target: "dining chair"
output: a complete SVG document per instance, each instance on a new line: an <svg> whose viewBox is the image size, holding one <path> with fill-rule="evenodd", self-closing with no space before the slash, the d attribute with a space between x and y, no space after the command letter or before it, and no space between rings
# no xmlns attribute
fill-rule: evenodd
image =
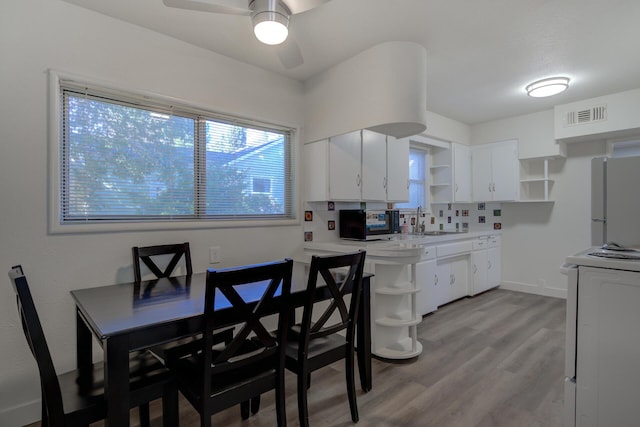
<svg viewBox="0 0 640 427"><path fill-rule="evenodd" d="M325 366L344 359L347 391L352 421L357 423L359 419L357 406L354 375L355 331L363 283L363 273L366 251L353 253L327 256L312 256L307 285L307 293L300 324L292 320L292 326L289 330L286 357L286 368L297 374L297 395L300 426L305 427L309 426L307 398L307 393L310 386L311 373ZM321 283L319 279L324 281L327 291L331 293L332 298L327 306L315 313L315 296ZM345 297L350 291L351 295L349 303Z"/></svg>
<svg viewBox="0 0 640 427"><path fill-rule="evenodd" d="M186 275L192 275L192 266L189 242L183 243L140 247L136 246L132 247L134 280L139 283L142 279L141 267L143 263L156 278L161 278L170 277L173 273L181 259L184 258L184 264L186 271ZM172 256L165 265L160 264L160 260L165 260L170 255Z"/></svg>
<svg viewBox="0 0 640 427"><path fill-rule="evenodd" d="M179 390L199 413L202 427L211 427L211 415L237 404L248 405L250 399L272 389L275 393L277 426L286 427L285 395L284 391L286 334L289 323L289 300L293 260L285 260L218 270L208 269L206 281L203 333L204 339L168 350L168 366L177 374ZM220 321L236 324L233 338L230 343L216 344L212 338L212 333ZM219 319L214 308L219 304L230 305L234 314L229 314L223 319ZM269 318L275 311L277 320L277 333L269 334L267 326L276 319Z"/></svg>
<svg viewBox="0 0 640 427"><path fill-rule="evenodd" d="M26 340L37 364L40 376L42 399L42 426L56 427L67 426L87 426L91 423L106 418L108 403L105 398L103 384L104 374L101 363L93 364L91 372L83 373L83 377L79 377L79 370L74 370L58 375L55 369L38 314L22 266L13 266L9 273L16 296L18 310ZM150 355L137 354L130 359L130 407L140 407L140 426L150 426L148 402L162 397L163 417L163 426L178 426L178 391L176 379L165 367Z"/></svg>

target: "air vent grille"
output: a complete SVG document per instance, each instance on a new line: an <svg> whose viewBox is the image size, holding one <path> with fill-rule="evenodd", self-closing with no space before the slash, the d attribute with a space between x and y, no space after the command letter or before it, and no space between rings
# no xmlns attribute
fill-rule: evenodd
<svg viewBox="0 0 640 427"><path fill-rule="evenodd" d="M578 125L607 120L607 105L600 105L584 109L575 111L571 111L566 113L566 121L565 119L566 126L571 126Z"/></svg>

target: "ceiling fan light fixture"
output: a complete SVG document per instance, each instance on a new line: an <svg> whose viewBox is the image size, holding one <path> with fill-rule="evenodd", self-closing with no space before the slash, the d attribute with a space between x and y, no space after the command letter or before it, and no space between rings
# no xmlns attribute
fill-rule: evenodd
<svg viewBox="0 0 640 427"><path fill-rule="evenodd" d="M526 86L527 94L532 97L546 97L555 95L562 92L567 89L570 81L568 77L553 77L536 81Z"/></svg>
<svg viewBox="0 0 640 427"><path fill-rule="evenodd" d="M288 36L288 27L290 14L282 5L279 1L269 0L254 0L253 5L252 21L254 28L254 33L257 39L265 44L272 45L277 45L283 43Z"/></svg>

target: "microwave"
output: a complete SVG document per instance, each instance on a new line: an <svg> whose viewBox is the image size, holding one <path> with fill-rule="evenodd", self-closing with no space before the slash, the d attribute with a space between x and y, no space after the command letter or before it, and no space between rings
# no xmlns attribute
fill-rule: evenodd
<svg viewBox="0 0 640 427"><path fill-rule="evenodd" d="M400 233L400 215L398 210L339 210L339 236L344 239L363 240L368 240L380 235Z"/></svg>

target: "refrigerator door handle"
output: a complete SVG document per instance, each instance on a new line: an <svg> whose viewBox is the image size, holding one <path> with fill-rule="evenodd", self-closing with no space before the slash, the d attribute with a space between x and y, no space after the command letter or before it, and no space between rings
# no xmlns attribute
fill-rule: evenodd
<svg viewBox="0 0 640 427"><path fill-rule="evenodd" d="M592 218L591 221L596 222L606 223L606 219L594 218Z"/></svg>

